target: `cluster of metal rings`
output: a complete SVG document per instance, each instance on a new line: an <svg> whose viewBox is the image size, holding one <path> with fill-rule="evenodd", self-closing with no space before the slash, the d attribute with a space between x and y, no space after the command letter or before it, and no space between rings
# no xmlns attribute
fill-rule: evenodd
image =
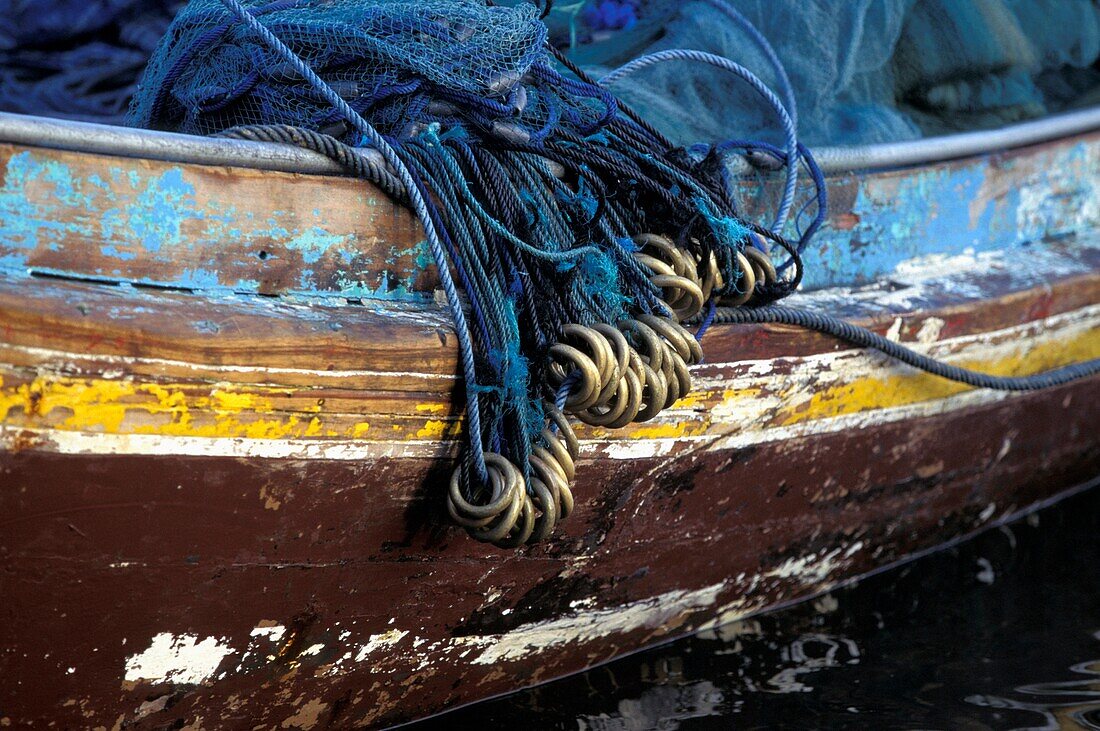
<svg viewBox="0 0 1100 731"><path fill-rule="evenodd" d="M652 234L644 234L633 239L641 249L634 257L653 272L652 282L662 288L664 300L680 321L688 320L699 312L715 290L722 291L725 283L714 254L708 254L705 267L698 256L676 246L672 240L666 237ZM736 292L719 297L722 306L740 306L750 302L757 290L757 284L773 285L778 279L778 274L770 258L763 249L750 245L733 253L740 276Z"/></svg>
<svg viewBox="0 0 1100 731"><path fill-rule="evenodd" d="M572 378L564 410L586 424L612 429L647 421L689 393L692 385L688 367L702 361L702 349L694 336L679 323L697 315L714 292L725 286L716 258L710 253L705 263L664 236L645 234L635 237L637 261L650 270L669 314L639 314L614 324L564 325L561 339L548 350L547 381L555 393ZM484 454L490 480L470 501L463 494L461 467L452 474L447 505L451 517L475 538L507 549L548 538L557 522L567 517L574 507L571 486L580 445L564 413L548 400L543 404L547 423L529 458L529 482L512 462L497 453ZM722 305L735 306L749 302L758 283L776 282L776 271L766 253L751 246L735 254L742 277L735 295L722 297Z"/></svg>
<svg viewBox="0 0 1100 731"><path fill-rule="evenodd" d="M525 481L521 472L510 460L496 453L486 453L485 458L489 476L488 484L483 488L486 494L474 496L473 503L463 496L461 468L455 470L450 482L447 506L450 517L476 539L504 548L514 548L524 544L542 541L550 535L558 521L566 518L573 511L574 501L570 486L575 476L575 464L579 451L579 443L564 414L551 403L544 402L546 424L529 457L530 481Z"/></svg>

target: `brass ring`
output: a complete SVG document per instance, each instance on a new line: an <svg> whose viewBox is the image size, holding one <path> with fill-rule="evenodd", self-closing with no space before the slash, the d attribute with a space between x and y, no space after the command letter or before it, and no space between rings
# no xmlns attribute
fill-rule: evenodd
<svg viewBox="0 0 1100 731"><path fill-rule="evenodd" d="M643 387L642 400L644 405L635 418L635 422L646 422L662 411L666 403L668 387L663 372L654 370L650 364L643 363L645 374L645 383Z"/></svg>
<svg viewBox="0 0 1100 731"><path fill-rule="evenodd" d="M543 446L536 446L532 448L532 456L537 457L545 463L547 467L552 469L557 478L558 482L567 484L572 480L575 473L571 470L567 471L566 466L560 462L550 450ZM570 463L570 467L574 466Z"/></svg>
<svg viewBox="0 0 1100 731"><path fill-rule="evenodd" d="M637 376L633 370L627 369L619 382L613 398L607 403L605 411L597 411L596 407L577 413L577 417L589 425L600 426L607 428L619 428L633 422L641 406L642 392L642 386Z"/></svg>
<svg viewBox="0 0 1100 731"><path fill-rule="evenodd" d="M597 404L606 404L614 394L618 387L618 383L629 368L630 360L630 346L621 332L609 324L605 323L600 323L592 326L592 330L597 332L607 340L615 359L616 367L614 380L605 384L598 399Z"/></svg>
<svg viewBox="0 0 1100 731"><path fill-rule="evenodd" d="M653 330L637 319L625 319L616 324L620 330L629 337L628 333L637 336L641 341L638 345L634 345L634 349L651 365L654 370L660 370L662 363L664 348L663 341Z"/></svg>
<svg viewBox="0 0 1100 731"><path fill-rule="evenodd" d="M690 254L676 245L669 237L653 234L643 234L633 237L633 241L640 247L642 255L659 259L672 268L677 275L692 278L694 274L694 263ZM653 256L644 252L648 248L655 250L662 256Z"/></svg>
<svg viewBox="0 0 1100 731"><path fill-rule="evenodd" d="M525 487L521 481L519 489L513 493L513 498L507 509L485 526L467 528L468 533L477 540L492 543L505 537L513 528L519 516L526 498Z"/></svg>
<svg viewBox="0 0 1100 731"><path fill-rule="evenodd" d="M531 478L531 488L534 495L532 499L533 507L539 511L539 516L535 519L532 532L525 542L530 543L536 543L547 539L551 534L558 521L558 498L554 491L536 476ZM535 462L533 457L530 465L535 468Z"/></svg>
<svg viewBox="0 0 1100 731"><path fill-rule="evenodd" d="M702 361L702 349L696 338L681 325L669 319L647 314L639 314L637 319L647 325L665 339L675 352L688 363L694 364Z"/></svg>
<svg viewBox="0 0 1100 731"><path fill-rule="evenodd" d="M586 409L597 402L602 389L599 370L594 361L575 347L561 343L556 343L549 348L549 356L552 360L548 374L548 380L554 389L560 388L568 373L559 360L571 361L575 369L581 373L581 381L575 384L567 398L566 404L570 411Z"/></svg>
<svg viewBox="0 0 1100 731"><path fill-rule="evenodd" d="M490 479L492 494L490 502L483 505L478 505L468 502L461 494L460 478L462 467L457 467L452 474L449 492L449 503L453 506L454 512L466 519L478 520L484 518L493 518L507 509L513 497L513 493L523 481L518 469L507 458L495 453L487 452L484 456Z"/></svg>
<svg viewBox="0 0 1100 731"><path fill-rule="evenodd" d="M503 548L515 548L527 542L534 530L534 507L529 496L524 492L521 500L516 501L521 507L522 524L518 518L513 522L508 533L499 539L492 541L493 545Z"/></svg>
<svg viewBox="0 0 1100 731"><path fill-rule="evenodd" d="M608 382L614 380L617 361L609 343L597 332L591 328L576 324L566 324L562 330L564 338L582 341L590 350L588 354L596 365L600 375L601 387Z"/></svg>
<svg viewBox="0 0 1100 731"><path fill-rule="evenodd" d="M743 288L738 291L735 295L728 295L723 298L723 304L727 306L739 306L748 302L753 295L755 288L755 276L752 265L742 252L735 252L735 256L741 273L741 284Z"/></svg>
<svg viewBox="0 0 1100 731"><path fill-rule="evenodd" d="M565 520L573 512L574 506L574 498L570 486L567 484L559 490L558 501L558 521Z"/></svg>
<svg viewBox="0 0 1100 731"><path fill-rule="evenodd" d="M778 275L773 263L768 255L754 246L746 246L744 252L745 257L750 261L753 267L757 282L762 282L766 284L774 284L778 279Z"/></svg>
<svg viewBox="0 0 1100 731"><path fill-rule="evenodd" d="M690 319L702 309L704 302L702 290L697 282L686 277L671 275L655 275L649 279L656 286L660 287L665 301L673 312L678 320ZM669 296L671 291L673 296Z"/></svg>
<svg viewBox="0 0 1100 731"><path fill-rule="evenodd" d="M541 435L546 446L536 446L533 451L537 453L541 449L546 451L555 464L560 466L567 481L573 480L575 475L575 460L572 456L563 442L557 435L552 433L548 428L544 428Z"/></svg>
<svg viewBox="0 0 1100 731"><path fill-rule="evenodd" d="M564 444L571 458L575 462L579 455L579 442L566 417L552 402L544 401L544 415L548 417L558 428L558 437Z"/></svg>
<svg viewBox="0 0 1100 731"><path fill-rule="evenodd" d="M668 405L671 406L678 400L690 394L692 387L692 379L686 363L679 357L672 358L673 364L673 376L672 380L676 381L678 385L676 399L671 399Z"/></svg>

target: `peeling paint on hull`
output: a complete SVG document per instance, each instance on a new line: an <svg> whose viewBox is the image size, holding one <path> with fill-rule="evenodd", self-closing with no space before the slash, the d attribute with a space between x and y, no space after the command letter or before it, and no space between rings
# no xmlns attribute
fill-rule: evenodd
<svg viewBox="0 0 1100 731"><path fill-rule="evenodd" d="M1097 378L1039 393L997 394L955 387L814 334L780 326L712 328L694 392L653 422L615 434L585 428L575 513L550 544L507 552L477 544L447 523L439 500L461 425L454 335L429 297L433 283L409 218L347 181L7 148L7 175L0 192L0 375L0 591L6 599L0 642L0 722L79 727L348 728L381 726L565 674L692 630L711 628L817 592L1003 518L1100 475ZM836 203L814 264L824 288L798 295L803 305L842 314L927 353L999 373L1028 373L1100 355L1100 212L1083 197L1095 188L1096 137L945 165L838 179ZM121 286L29 276L30 270L108 280ZM96 210L51 229L48 216ZM152 281L193 291L143 290Z"/></svg>

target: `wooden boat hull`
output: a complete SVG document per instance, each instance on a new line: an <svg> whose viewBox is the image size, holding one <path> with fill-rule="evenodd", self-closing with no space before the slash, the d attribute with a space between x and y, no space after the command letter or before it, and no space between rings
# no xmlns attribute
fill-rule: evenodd
<svg viewBox="0 0 1100 731"><path fill-rule="evenodd" d="M698 389L657 420L615 433L586 429L577 480L578 509L551 544L509 552L475 543L444 520L441 496L461 427L453 336L441 311L428 300L432 275L406 253L387 259L379 249L415 250L416 230L402 213L377 206L356 217L347 197L363 193L350 182L269 173L262 198L216 193L257 189L256 172L9 148L3 205L23 207L23 221L56 222L19 231L6 209L8 267L0 269L0 586L0 722L68 727L311 728L386 725L573 672L643 646L810 596L1074 489L1100 474L1098 378L1028 395L974 391L927 376L811 333L780 326L715 328L705 341L708 361L692 372ZM801 303L839 313L941 357L995 373L1028 373L1100 356L1100 211L1075 204L1094 194L1098 142L1086 138L940 166L847 178L826 237L845 252ZM900 263L859 254L861 237L904 214L904 188L956 176L984 181L990 198L968 197L969 218L922 224L952 234L939 249ZM269 209L263 235L240 230L220 253L209 247L227 223L211 208L231 199L242 227ZM348 272L396 272L388 303L347 288ZM994 244L990 217L1043 230L1031 248ZM166 169L179 172L155 192L194 188L171 208L141 199L144 176L163 181ZM193 263L157 268L164 251L133 225L155 219L158 240ZM1020 201L1018 193L1037 172L1062 169L1067 177L1042 183L1043 200ZM108 202L130 217L109 243L98 223ZM330 215L339 242L301 231L302 217ZM281 266L279 279L222 272L248 253L255 269ZM858 259L864 267L844 284L827 280ZM918 242L912 227L900 226L898 240ZM97 199L93 174L112 192ZM1083 157L1083 169L1055 165Z"/></svg>

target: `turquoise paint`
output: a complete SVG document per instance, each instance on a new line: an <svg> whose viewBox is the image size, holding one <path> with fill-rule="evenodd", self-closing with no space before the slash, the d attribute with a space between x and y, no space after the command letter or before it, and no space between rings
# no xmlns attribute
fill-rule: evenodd
<svg viewBox="0 0 1100 731"><path fill-rule="evenodd" d="M14 252L6 254L0 254L0 272L25 272L27 265L25 256Z"/></svg>
<svg viewBox="0 0 1100 731"><path fill-rule="evenodd" d="M299 253L303 266L296 272L290 296L335 301L345 298L424 302L432 295L411 291L418 273L433 264L426 243L376 250L374 257L361 252L355 236L328 231L318 209L296 213L278 210L261 217L223 201L197 202L186 172L177 166L154 175L120 160L98 174L78 175L67 166L31 150L14 154L7 163L0 192L0 269L25 274L34 250L59 250L63 240L85 240L113 261L103 269L79 271L77 275L117 281L123 278L121 263L150 255L172 272L183 251L194 264L185 271L147 283L200 290L220 299L234 292L258 292L264 269L258 252L284 247ZM951 255L1019 247L1100 224L1100 176L1095 175L1100 145L1080 143L1050 150L1040 161L1016 161L1014 167L1032 171L1020 186L999 190L1000 174L1010 163L979 160L965 167L933 167L860 179L852 208L855 224L849 231L826 226L806 254L806 288L865 283L890 274L901 262L931 254ZM237 266L219 272L216 262L224 241L241 242L247 252ZM415 261L414 271L396 271L398 258ZM362 205L389 205L365 191ZM337 262L341 270L333 279L330 268Z"/></svg>
<svg viewBox="0 0 1100 731"><path fill-rule="evenodd" d="M807 251L804 287L810 289L869 282L893 272L901 262L932 254L950 255L1024 247L1055 233L1100 225L1100 210L1095 202L1100 194L1100 178L1087 172L1089 163L1095 165L1096 152L1077 144L1055 164L1044 168L1024 185L1006 190L996 189L999 171L984 159L961 169L923 168L888 180L881 177L862 180L852 211L859 219L852 230L837 230L826 223ZM1073 180L1073 193L1066 197L1065 182Z"/></svg>
<svg viewBox="0 0 1100 731"><path fill-rule="evenodd" d="M116 258L126 262L136 258L136 254L128 251L118 250L114 245L104 245L100 247L101 253L105 256Z"/></svg>
<svg viewBox="0 0 1100 731"><path fill-rule="evenodd" d="M214 290L225 289L221 285L218 274L215 270L199 269L186 269L179 276L179 286L200 290Z"/></svg>
<svg viewBox="0 0 1100 731"><path fill-rule="evenodd" d="M182 170L178 168L172 168L163 173L144 187L135 204L141 215L128 217L134 233L139 238L143 247L149 252L156 253L164 246L178 246L185 243L182 237L182 224L185 218L195 217L194 187L185 181Z"/></svg>
<svg viewBox="0 0 1100 731"><path fill-rule="evenodd" d="M4 183L0 191L0 250L15 248L32 250L44 243L48 245L70 235L91 236L93 221L87 218L62 223L57 213L62 207L78 206L88 210L95 210L88 196L81 193L66 166L55 161L39 159L31 151L15 153L8 161L4 175ZM32 199L40 197L44 190L46 201L42 204L33 203Z"/></svg>
<svg viewBox="0 0 1100 731"><path fill-rule="evenodd" d="M351 249L343 248L351 241L351 236L332 234L314 225L313 227L290 238L285 243L286 248L299 252L304 263L313 264L317 262L327 253L331 251L339 256L341 251L349 257L355 255ZM351 259L347 258L347 263L351 264ZM289 231L285 234L289 236Z"/></svg>

